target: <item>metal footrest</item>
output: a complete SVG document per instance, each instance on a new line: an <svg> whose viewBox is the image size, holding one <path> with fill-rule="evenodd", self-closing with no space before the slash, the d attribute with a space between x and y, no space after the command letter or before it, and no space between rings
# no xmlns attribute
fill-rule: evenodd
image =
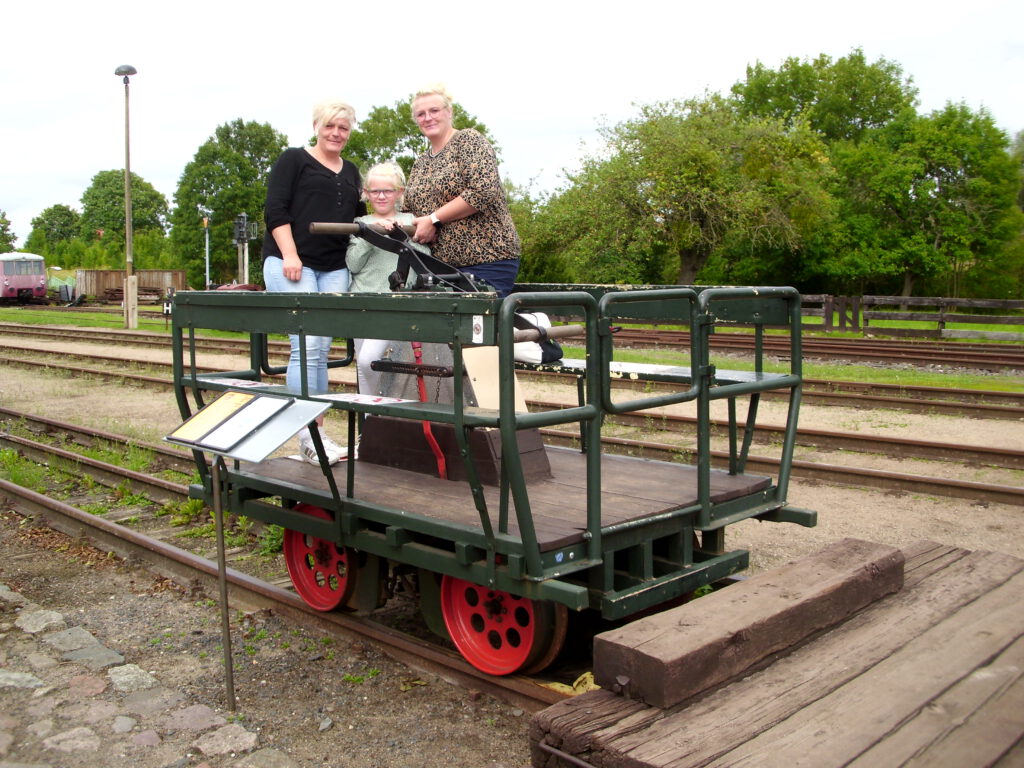
<svg viewBox="0 0 1024 768"><path fill-rule="evenodd" d="M370 365L373 371L442 378L453 378L453 369L449 366L421 365L417 363L396 361L383 359L372 361Z"/></svg>

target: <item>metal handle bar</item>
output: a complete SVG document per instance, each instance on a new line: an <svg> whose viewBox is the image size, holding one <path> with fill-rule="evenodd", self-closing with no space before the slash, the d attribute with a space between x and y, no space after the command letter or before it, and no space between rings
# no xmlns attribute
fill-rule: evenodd
<svg viewBox="0 0 1024 768"><path fill-rule="evenodd" d="M310 234L359 235L359 224L352 223L312 222L309 227ZM411 225L400 225L400 227L406 234L411 235L415 233L415 227ZM366 224L384 235L388 232L375 224Z"/></svg>
<svg viewBox="0 0 1024 768"><path fill-rule="evenodd" d="M583 336L587 333L585 327L580 325L568 325L564 326L555 326L546 328L544 333L539 330L533 329L519 329L515 330L514 337L514 342L537 341L547 338L559 338L577 336Z"/></svg>

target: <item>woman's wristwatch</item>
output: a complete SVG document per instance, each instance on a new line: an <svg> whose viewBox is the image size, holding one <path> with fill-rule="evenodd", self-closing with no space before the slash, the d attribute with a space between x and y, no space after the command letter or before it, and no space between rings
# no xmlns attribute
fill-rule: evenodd
<svg viewBox="0 0 1024 768"><path fill-rule="evenodd" d="M441 222L437 216L436 212L432 212L429 217L432 224L436 227L440 226Z"/></svg>

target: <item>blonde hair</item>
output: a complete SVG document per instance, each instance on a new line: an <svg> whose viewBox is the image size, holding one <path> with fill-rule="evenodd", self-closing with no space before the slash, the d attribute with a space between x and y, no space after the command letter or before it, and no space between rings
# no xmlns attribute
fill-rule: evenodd
<svg viewBox="0 0 1024 768"><path fill-rule="evenodd" d="M362 199L367 202L368 198L366 192L369 188L370 179L374 177L389 179L400 192L395 199L395 207L396 211L400 210L404 202L404 192L406 184L406 179L403 170L396 162L387 161L373 165L364 177Z"/></svg>
<svg viewBox="0 0 1024 768"><path fill-rule="evenodd" d="M318 130L321 126L341 118L346 119L349 123L350 128L355 129L356 117L354 108L347 103L339 100L332 100L319 101L314 107L312 115L314 128Z"/></svg>
<svg viewBox="0 0 1024 768"><path fill-rule="evenodd" d="M442 97L444 108L451 108L453 103L451 95L443 84L437 83L433 83L420 88L414 95L410 101L410 105L411 111L417 99L428 96L435 95Z"/></svg>

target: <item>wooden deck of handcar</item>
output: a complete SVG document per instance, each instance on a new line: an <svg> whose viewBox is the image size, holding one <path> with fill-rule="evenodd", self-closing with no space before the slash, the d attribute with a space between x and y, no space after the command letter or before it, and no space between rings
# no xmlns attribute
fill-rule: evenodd
<svg viewBox="0 0 1024 768"><path fill-rule="evenodd" d="M602 525L608 527L689 507L697 503L697 468L688 465L613 455L602 455ZM479 527L480 523L469 485L420 473L358 461L352 497L366 503L385 506L448 523ZM585 456L576 450L546 447L552 476L532 481L528 486L531 511L542 553L581 542L587 523L587 498ZM295 484L329 494L328 482L319 467L284 456L241 467L243 471L277 481ZM759 492L770 485L770 478L757 475L730 475L722 470L711 470L712 500L716 503ZM497 487L484 488L487 505L496 520L499 503ZM344 462L332 468L338 486L344 495L346 466ZM519 535L514 516L510 519L510 534Z"/></svg>
<svg viewBox="0 0 1024 768"><path fill-rule="evenodd" d="M772 651L748 668L703 691L663 709L607 690L593 691L555 705L533 716L530 736L534 767L589 766L643 768L688 768L692 766L865 766L1023 766L1024 754L1024 560L1006 554L970 551L931 542L918 542L904 548L903 585L828 628L814 630L788 648ZM708 665L689 669L690 676L714 675L716 660L725 666L735 662L734 648L790 628L793 623L772 624L748 593L737 593L760 618L735 631L700 606L706 597L679 608L673 620L693 637L705 629L715 651ZM806 585L786 582L787 567L755 576L782 611ZM724 606L732 586L712 595ZM702 649L694 646L678 660L695 659ZM643 654L650 631L634 643ZM604 669L603 677L615 679L614 670ZM663 682L652 679L645 682L654 689ZM869 581L874 566L863 569ZM629 689L629 675L620 677Z"/></svg>

